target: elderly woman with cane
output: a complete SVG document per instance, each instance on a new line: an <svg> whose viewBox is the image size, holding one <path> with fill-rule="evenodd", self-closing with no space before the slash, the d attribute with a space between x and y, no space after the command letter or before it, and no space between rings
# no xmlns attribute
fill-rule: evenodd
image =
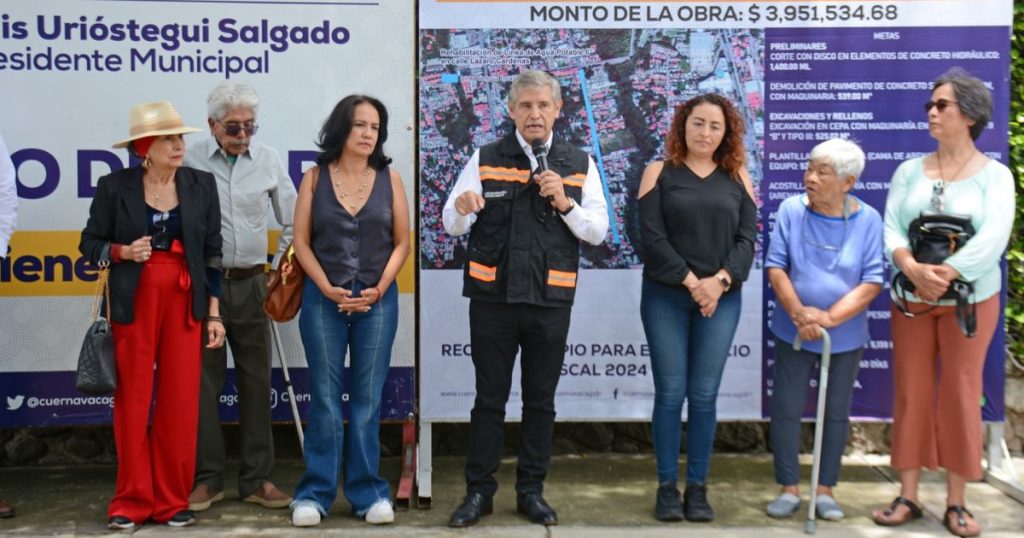
<svg viewBox="0 0 1024 538"><path fill-rule="evenodd" d="M801 505L798 486L801 419L810 379L823 354L822 329L827 329L832 341L832 358L826 372L833 382L827 388L823 429L820 482L814 495L817 516L833 521L845 517L833 495L848 434L851 397L864 347L869 339L866 308L882 289L884 265L882 255L882 219L877 211L849 193L866 165L864 153L854 142L835 138L813 147L804 176L805 194L788 198L780 206L770 240L765 265L777 302L769 325L774 337L773 390L771 404L771 433L776 481L782 488L779 496L766 507L768 516L782 518L791 516Z"/></svg>

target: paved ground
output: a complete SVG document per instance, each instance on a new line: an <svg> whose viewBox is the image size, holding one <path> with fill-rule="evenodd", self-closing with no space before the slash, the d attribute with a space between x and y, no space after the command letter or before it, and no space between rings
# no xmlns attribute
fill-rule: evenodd
<svg viewBox="0 0 1024 538"><path fill-rule="evenodd" d="M791 520L778 521L764 516L763 507L775 494L769 457L715 455L709 484L710 498L718 516L713 524L660 523L651 518L655 485L653 456L596 455L555 457L545 496L559 512L561 525L547 529L531 524L515 513L513 461L505 461L499 479L502 486L495 500L495 513L476 527L463 530L446 528L447 517L462 497L461 458L440 458L434 461L434 496L430 508L398 512L395 525L374 527L348 516L348 505L339 500L330 517L316 529L292 529L287 510L270 511L238 501L230 488L227 499L200 513L197 527L174 529L159 525L146 525L134 530L135 535L224 536L315 536L326 535L400 537L452 536L507 537L576 537L583 538L699 536L718 537L802 536L807 512ZM113 489L115 467L80 466L57 468L0 468L0 493L17 506L17 517L0 521L0 536L61 536L111 534L105 528L105 508ZM945 502L941 475L928 473L921 492L927 516L898 530L875 526L867 517L871 508L885 504L898 492L884 458L853 458L847 460L836 496L847 512L847 519L840 523L818 522L817 535L827 537L949 536L939 521ZM983 537L1024 537L1024 507L985 483L971 483L968 492L969 504L985 528ZM293 487L302 471L302 461L280 462L274 480L285 489ZM388 476L398 477L398 460L389 459L382 463Z"/></svg>

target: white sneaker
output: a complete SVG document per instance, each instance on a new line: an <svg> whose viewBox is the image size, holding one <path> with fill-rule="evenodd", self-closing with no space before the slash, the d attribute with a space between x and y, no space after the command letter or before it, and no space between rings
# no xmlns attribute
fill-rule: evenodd
<svg viewBox="0 0 1024 538"><path fill-rule="evenodd" d="M310 527L319 525L321 519L321 515L315 504L309 501L301 502L295 504L292 514L292 524L296 527Z"/></svg>
<svg viewBox="0 0 1024 538"><path fill-rule="evenodd" d="M373 504L367 512L365 516L366 522L374 525L387 524L394 522L394 512L390 500L382 499Z"/></svg>

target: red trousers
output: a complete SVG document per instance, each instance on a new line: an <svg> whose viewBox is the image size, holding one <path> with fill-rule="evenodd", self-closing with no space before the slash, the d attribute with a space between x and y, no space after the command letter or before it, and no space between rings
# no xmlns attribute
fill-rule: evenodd
<svg viewBox="0 0 1024 538"><path fill-rule="evenodd" d="M995 295L977 304L977 336L968 339L960 330L956 322L955 307L943 306L908 319L893 306L892 320L894 395L894 410L891 434L891 466L900 470L941 467L972 480L982 478L981 400L983 392L983 370L987 352L999 320L999 296ZM923 311L928 306L911 304L911 312Z"/></svg>
<svg viewBox="0 0 1024 538"><path fill-rule="evenodd" d="M193 483L198 422L198 404L201 364L201 324L193 318L191 310L191 285L182 253L154 251L142 270L134 300L134 321L128 324L112 323L119 382L114 397L114 434L119 463L115 494L108 507L108 517L124 516L139 524L149 520L164 522L188 507L187 499Z"/></svg>

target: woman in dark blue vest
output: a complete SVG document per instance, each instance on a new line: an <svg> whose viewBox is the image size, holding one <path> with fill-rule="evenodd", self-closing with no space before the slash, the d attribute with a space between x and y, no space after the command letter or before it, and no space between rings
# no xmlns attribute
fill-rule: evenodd
<svg viewBox="0 0 1024 538"><path fill-rule="evenodd" d="M354 515L372 524L392 523L394 517L387 481L379 475L379 432L381 399L398 322L398 289L395 279L410 250L408 207L401 179L382 150L387 137L387 109L375 98L353 94L339 101L320 131L318 165L306 172L299 190L295 214L294 247L306 275L299 325L309 370L311 404L305 441L305 470L294 496L292 522L294 526L315 526L327 515L337 495L339 474L344 470L344 492ZM348 389L348 427L343 424L342 406L346 351L350 358Z"/></svg>

